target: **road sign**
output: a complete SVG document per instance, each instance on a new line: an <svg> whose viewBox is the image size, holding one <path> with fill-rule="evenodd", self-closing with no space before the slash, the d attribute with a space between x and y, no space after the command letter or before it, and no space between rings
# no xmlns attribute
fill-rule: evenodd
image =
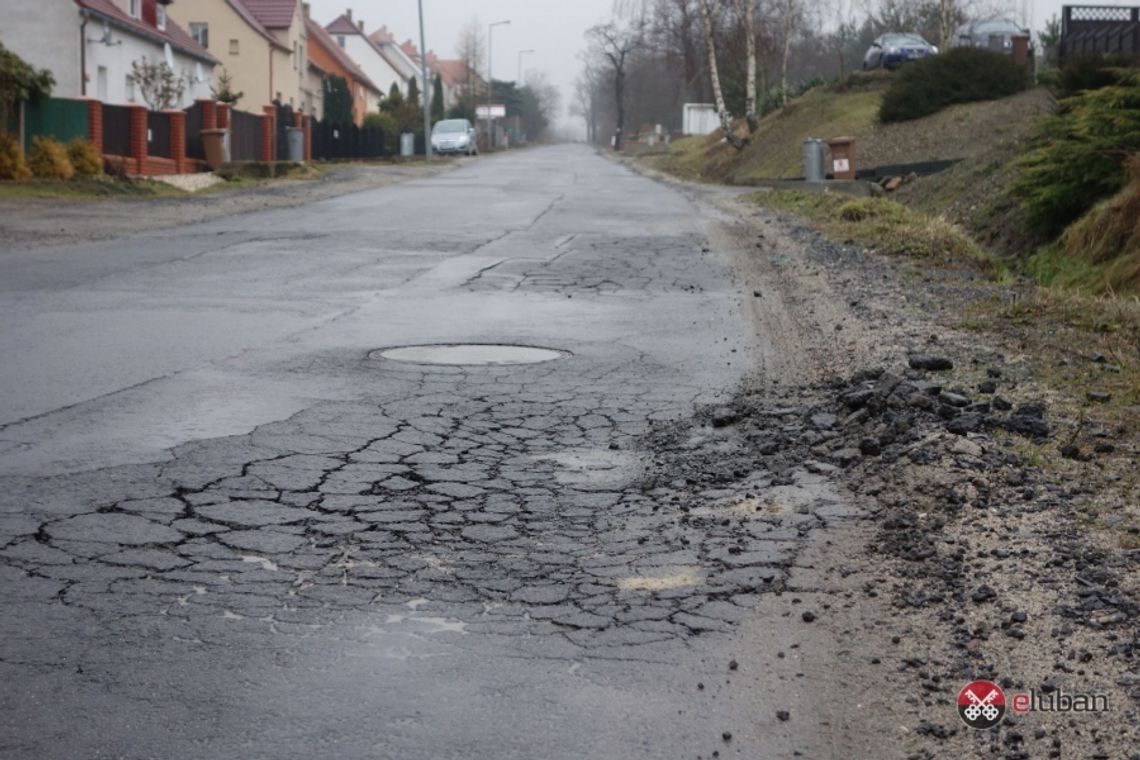
<svg viewBox="0 0 1140 760"><path fill-rule="evenodd" d="M488 106L482 105L477 107L477 119L481 120L499 118L506 118L506 105L493 105Z"/></svg>

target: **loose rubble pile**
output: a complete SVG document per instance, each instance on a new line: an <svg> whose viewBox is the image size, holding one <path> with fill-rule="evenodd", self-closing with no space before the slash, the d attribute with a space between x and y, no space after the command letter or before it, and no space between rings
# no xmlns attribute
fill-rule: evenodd
<svg viewBox="0 0 1140 760"><path fill-rule="evenodd" d="M955 381L955 361L945 356L914 353L897 370L872 369L817 387L790 392L818 399L815 403L776 403L771 392L739 396L732 404L707 411L705 424L714 429L732 428L742 447L706 446L699 472L707 483L723 483L746 472L763 472L770 485L790 484L801 472L836 476L871 506L876 535L868 549L879 576L862 590L869 597L886 594L900 614L895 623L904 634L891 638L902 677L913 680L908 701L931 718L911 728L924 745L913 757L928 758L962 747L977 749L988 741L992 754L1010 759L1071 756L1140 758L1135 751L1119 753L1140 735L1140 596L1131 581L1140 565L1140 552L1111 551L1090 541L1079 505L1084 488L1030 464L1017 451L1016 441L1042 443L1056 437L1045 402L1017 397L1024 392L1000 365L970 368L987 378L968 389ZM1013 716L992 732L973 732L958 725L949 709L963 683L985 677L1011 689L1042 693L1100 689L1113 695L1117 712L1111 721L1032 716L1034 729L1022 730ZM1060 445L1063 457L1089 463L1114 453L1113 445L1107 436L1092 446ZM1118 736L1103 730L1108 724L1118 725Z"/></svg>

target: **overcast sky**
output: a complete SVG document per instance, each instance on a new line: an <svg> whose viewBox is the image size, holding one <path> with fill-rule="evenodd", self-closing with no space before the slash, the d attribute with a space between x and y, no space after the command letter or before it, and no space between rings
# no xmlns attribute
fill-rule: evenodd
<svg viewBox="0 0 1140 760"><path fill-rule="evenodd" d="M583 34L589 27L608 17L613 0L424 0L426 46L443 58L455 57L461 31L471 19L477 17L486 35L486 25L494 21L511 20L511 25L495 27L493 38L494 75L496 79L513 80L518 77L519 52L528 48L536 51L523 57L523 68L543 71L561 91L564 111L568 104L573 83L581 68L577 55L585 46ZM369 34L381 25L387 25L401 43L410 37L419 47L418 9L416 0L311 0L312 14L320 23L327 24L348 8L352 9L354 19L363 21Z"/></svg>
<svg viewBox="0 0 1140 760"><path fill-rule="evenodd" d="M462 28L473 18L478 18L483 28L492 21L511 20L511 25L495 27L493 40L494 74L497 79L514 80L518 75L519 51L533 48L536 53L525 56L522 68L542 70L561 91L564 111L569 104L573 83L581 68L578 55L585 45L584 32L591 26L609 17L613 0L423 0L427 46L443 58L455 57L457 44ZM385 24L401 42L410 37L419 46L417 0L311 0L312 12L318 21L327 24L348 8L352 8L355 19L364 21L368 33ZM1008 0L1036 33L1050 16L1061 11L1062 0ZM1119 0L1104 0L1096 4L1131 5ZM821 0L806 0L813 4ZM855 8L863 4L856 0Z"/></svg>

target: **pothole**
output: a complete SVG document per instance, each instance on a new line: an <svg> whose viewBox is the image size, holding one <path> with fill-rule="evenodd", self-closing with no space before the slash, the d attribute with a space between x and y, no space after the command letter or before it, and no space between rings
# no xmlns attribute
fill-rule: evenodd
<svg viewBox="0 0 1140 760"><path fill-rule="evenodd" d="M494 366L532 364L550 361L567 356L569 352L543 347L502 344L430 344L394 347L376 350L369 354L369 359L384 359L408 363L457 366Z"/></svg>

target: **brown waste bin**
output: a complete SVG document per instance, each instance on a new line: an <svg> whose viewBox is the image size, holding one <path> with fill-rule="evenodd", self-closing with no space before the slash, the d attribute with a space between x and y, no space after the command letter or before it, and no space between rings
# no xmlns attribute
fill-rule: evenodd
<svg viewBox="0 0 1140 760"><path fill-rule="evenodd" d="M835 180L856 180L856 149L854 137L840 137L827 140L831 154L832 162L832 173Z"/></svg>
<svg viewBox="0 0 1140 760"><path fill-rule="evenodd" d="M226 148L227 129L213 129L211 130L202 130L200 134L207 163L211 169L216 170L229 160Z"/></svg>

